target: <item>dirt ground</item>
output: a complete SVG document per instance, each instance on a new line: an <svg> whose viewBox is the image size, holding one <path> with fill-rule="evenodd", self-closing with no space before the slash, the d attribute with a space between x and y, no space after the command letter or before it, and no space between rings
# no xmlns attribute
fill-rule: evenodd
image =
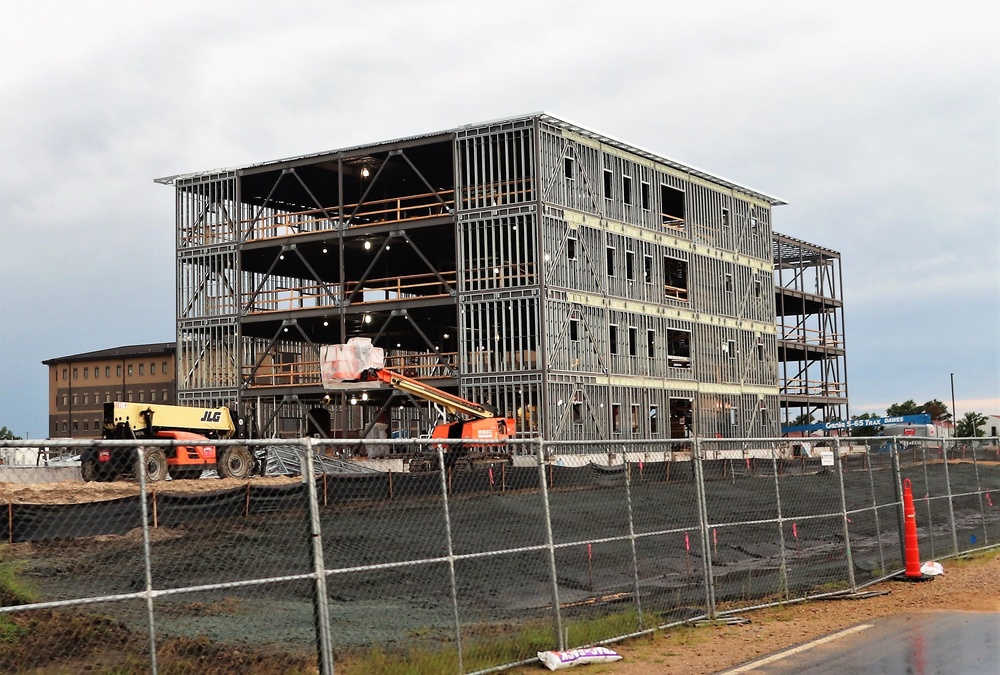
<svg viewBox="0 0 1000 675"><path fill-rule="evenodd" d="M25 504L57 504L80 503L108 500L138 495L140 486L134 481L121 479L113 482L94 482L64 481L52 483L24 484L6 482L0 484L0 502L9 502ZM172 480L148 484L150 488L164 494L196 493L231 489L245 485L247 481L243 479L227 478L205 478L197 480ZM249 480L255 485L279 485L298 482L302 479L296 476L282 476L278 477L256 477Z"/></svg>
<svg viewBox="0 0 1000 675"><path fill-rule="evenodd" d="M815 601L741 614L751 622L743 625L675 629L611 647L625 658L614 664L592 665L579 669L581 673L617 675L676 674L689 675L718 672L745 662L872 619L889 616L938 611L1000 612L1000 552L994 551L971 560L956 559L943 562L945 573L931 581L916 583L889 581L865 590L888 591L888 594L866 599ZM520 669L520 673L537 672L541 667Z"/></svg>

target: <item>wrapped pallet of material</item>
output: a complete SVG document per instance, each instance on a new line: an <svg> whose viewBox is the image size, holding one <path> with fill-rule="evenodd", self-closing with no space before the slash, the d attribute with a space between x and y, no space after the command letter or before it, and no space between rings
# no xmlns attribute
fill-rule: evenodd
<svg viewBox="0 0 1000 675"><path fill-rule="evenodd" d="M345 344L325 345L321 347L320 360L322 383L325 389L334 389L340 382L358 379L364 371L373 368L382 368L384 364L384 349L373 346L370 338L352 338Z"/></svg>

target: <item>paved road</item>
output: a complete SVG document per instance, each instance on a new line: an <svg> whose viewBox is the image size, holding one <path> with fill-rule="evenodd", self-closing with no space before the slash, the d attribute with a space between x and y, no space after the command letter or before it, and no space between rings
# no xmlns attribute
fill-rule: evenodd
<svg viewBox="0 0 1000 675"><path fill-rule="evenodd" d="M954 612L933 612L900 617L892 617L864 623L818 640L792 648L727 671L726 675L749 673L756 675L871 673L883 675L914 675L984 673L1000 673L1000 613Z"/></svg>

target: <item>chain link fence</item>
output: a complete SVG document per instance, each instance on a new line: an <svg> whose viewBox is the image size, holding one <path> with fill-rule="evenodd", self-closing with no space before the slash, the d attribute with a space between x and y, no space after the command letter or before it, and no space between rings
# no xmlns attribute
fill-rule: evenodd
<svg viewBox="0 0 1000 675"><path fill-rule="evenodd" d="M84 484L70 455L86 446L126 441L60 442L61 454L42 444L45 462L0 467L0 496L7 511L0 528L0 672L11 672L484 673L533 662L537 651L600 644L688 622L737 620L739 613L758 606L861 591L903 571L901 483L906 478L913 485L921 556L926 560L998 545L1000 529L1000 446L995 439L902 439L702 439L603 443L518 440L508 457L489 456L412 441L351 441L377 460L348 456L348 448L311 439L244 441L276 478L175 480L148 483L144 476ZM176 441L144 441L138 459L151 447L177 445ZM27 442L7 441L0 448L26 448Z"/></svg>

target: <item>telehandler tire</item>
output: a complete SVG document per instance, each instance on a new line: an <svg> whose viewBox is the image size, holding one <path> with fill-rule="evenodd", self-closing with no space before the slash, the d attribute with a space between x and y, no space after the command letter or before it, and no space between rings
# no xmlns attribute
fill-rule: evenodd
<svg viewBox="0 0 1000 675"><path fill-rule="evenodd" d="M222 449L218 457L217 472L221 478L232 478L243 479L249 477L253 468L253 459L249 451L246 447L238 446L231 446Z"/></svg>
<svg viewBox="0 0 1000 675"><path fill-rule="evenodd" d="M158 448L145 448L145 459L144 463L139 461L138 452L135 461L135 476L137 481L139 479L140 471L145 470L146 480L150 482L156 482L165 480L168 474L168 466L166 456L163 450Z"/></svg>

